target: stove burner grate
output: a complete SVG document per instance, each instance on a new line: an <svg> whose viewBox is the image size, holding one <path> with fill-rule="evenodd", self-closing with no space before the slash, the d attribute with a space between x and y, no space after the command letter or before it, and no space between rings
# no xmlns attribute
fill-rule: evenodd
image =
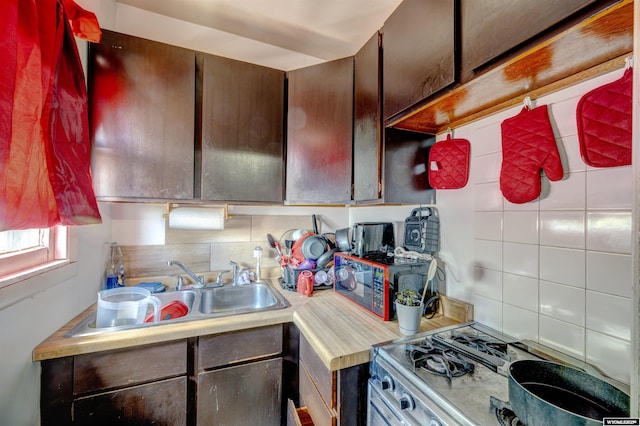
<svg viewBox="0 0 640 426"><path fill-rule="evenodd" d="M455 377L460 377L468 373L473 373L475 366L474 364L465 360L453 350L432 344L430 341L425 339L423 343L419 345L415 344L407 344L405 348L407 353L413 364L413 370L421 369L430 373L447 377L450 381Z"/></svg>
<svg viewBox="0 0 640 426"><path fill-rule="evenodd" d="M463 332L458 332L454 331L451 336L451 340L465 345L477 351L491 355L507 361L512 361L511 357L508 353L508 347L507 343L493 339L486 335L480 333L476 334L471 334Z"/></svg>

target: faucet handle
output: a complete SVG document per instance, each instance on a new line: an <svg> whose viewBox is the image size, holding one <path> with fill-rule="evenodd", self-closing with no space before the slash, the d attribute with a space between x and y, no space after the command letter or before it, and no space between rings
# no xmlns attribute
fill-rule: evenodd
<svg viewBox="0 0 640 426"><path fill-rule="evenodd" d="M176 289L177 291L182 290L183 284L184 286L184 281L183 277L179 274L170 274L169 276L178 278L177 279L176 285Z"/></svg>
<svg viewBox="0 0 640 426"><path fill-rule="evenodd" d="M217 285L221 286L224 284L222 280L222 275L225 273L232 272L229 270L224 270L226 271L222 271L217 275L216 282Z"/></svg>

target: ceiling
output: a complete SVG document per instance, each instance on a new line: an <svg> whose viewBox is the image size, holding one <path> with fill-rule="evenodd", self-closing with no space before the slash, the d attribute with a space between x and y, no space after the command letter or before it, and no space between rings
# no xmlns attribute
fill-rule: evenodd
<svg viewBox="0 0 640 426"><path fill-rule="evenodd" d="M178 45L287 71L322 62L354 55L382 26L387 18L396 8L402 0L117 0L118 10L117 20L120 31L141 36L140 16L144 15L149 28L145 31L151 33L174 29L175 34L170 36ZM191 28L187 32L176 28Z"/></svg>

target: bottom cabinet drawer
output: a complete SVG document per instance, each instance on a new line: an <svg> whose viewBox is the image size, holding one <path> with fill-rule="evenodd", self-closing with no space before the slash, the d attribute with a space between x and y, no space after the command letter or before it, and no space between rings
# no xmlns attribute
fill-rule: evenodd
<svg viewBox="0 0 640 426"><path fill-rule="evenodd" d="M112 391L76 399L73 404L74 425L109 426L118 424L135 425L187 425L187 377L179 377L157 382Z"/></svg>
<svg viewBox="0 0 640 426"><path fill-rule="evenodd" d="M300 405L307 407L314 424L319 425L328 425L335 426L337 423L337 417L334 411L329 408L319 392L304 363L300 362L299 377L299 391Z"/></svg>

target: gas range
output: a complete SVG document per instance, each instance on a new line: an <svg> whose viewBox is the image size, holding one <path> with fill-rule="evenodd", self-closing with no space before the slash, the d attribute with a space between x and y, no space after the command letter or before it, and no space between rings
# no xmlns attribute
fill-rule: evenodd
<svg viewBox="0 0 640 426"><path fill-rule="evenodd" d="M368 425L398 424L439 426L444 425L471 425L480 426L521 424L509 407L508 369L511 362L518 360L548 360L589 371L589 366L583 362L532 342L521 341L476 322L470 322L375 345L371 350L369 390Z"/></svg>

